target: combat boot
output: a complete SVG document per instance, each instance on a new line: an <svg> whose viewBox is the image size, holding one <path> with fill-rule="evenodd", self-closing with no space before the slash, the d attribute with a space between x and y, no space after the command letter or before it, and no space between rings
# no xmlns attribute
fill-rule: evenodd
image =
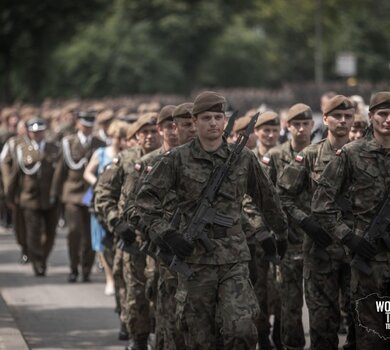
<svg viewBox="0 0 390 350"><path fill-rule="evenodd" d="M124 349L127 350L148 350L147 341L147 337L141 337L143 338L136 339L132 339L129 341L129 345Z"/></svg>
<svg viewBox="0 0 390 350"><path fill-rule="evenodd" d="M272 350L273 348L269 339L268 335L266 334L259 334L258 340L259 348L261 350Z"/></svg>
<svg viewBox="0 0 390 350"><path fill-rule="evenodd" d="M124 341L129 340L129 333L125 324L126 323L121 322L121 325L120 330L118 334L118 339Z"/></svg>

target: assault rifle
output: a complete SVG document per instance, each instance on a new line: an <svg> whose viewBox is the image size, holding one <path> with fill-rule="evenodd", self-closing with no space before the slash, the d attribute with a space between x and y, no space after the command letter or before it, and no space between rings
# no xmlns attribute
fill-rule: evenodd
<svg viewBox="0 0 390 350"><path fill-rule="evenodd" d="M389 235L390 227L390 195L388 194L379 209L376 215L373 219L368 228L364 233L363 238L367 240L370 244L376 248L379 246L379 241L383 241L387 249L390 250L390 239ZM356 254L351 262L351 266L354 267L367 275L371 275L372 271L368 261L362 257Z"/></svg>
<svg viewBox="0 0 390 350"><path fill-rule="evenodd" d="M215 250L215 243L208 238L207 234L209 226L215 224L228 228L233 226L233 220L231 217L218 212L213 206L213 202L218 194L221 186L231 167L238 157L242 150L244 148L257 120L259 113L255 113L245 130L238 138L234 145L230 154L224 164L216 166L213 170L206 186L203 191L193 215L188 225L183 233L183 237L188 241L193 242L198 239L207 252ZM187 264L174 255L169 265L169 267L173 270L190 278L193 272ZM230 117L228 124L223 135L230 135L237 113L232 117Z"/></svg>

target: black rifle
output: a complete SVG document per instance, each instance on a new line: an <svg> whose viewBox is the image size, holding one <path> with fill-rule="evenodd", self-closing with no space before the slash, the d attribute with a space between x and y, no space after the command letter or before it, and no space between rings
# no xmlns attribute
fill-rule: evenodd
<svg viewBox="0 0 390 350"><path fill-rule="evenodd" d="M215 243L210 240L207 235L208 229L211 225L216 224L225 227L232 227L234 221L231 217L218 212L213 206L214 201L219 192L220 188L232 165L236 160L246 144L250 134L253 132L254 126L260 113L256 113L252 118L245 130L238 138L234 145L232 150L225 163L214 168L211 174L207 184L203 191L193 215L188 225L183 233L183 237L188 241L193 242L198 239L208 253L215 249ZM169 265L171 269L188 277L192 275L192 271L188 265L176 256L173 256L172 262ZM233 127L234 119L231 117L226 128L225 134L229 135L231 131L229 129Z"/></svg>
<svg viewBox="0 0 390 350"><path fill-rule="evenodd" d="M387 195L385 198L376 215L373 219L368 228L364 233L363 238L367 240L370 244L376 248L379 246L379 241L383 241L385 244L387 249L390 250L390 239L389 235L390 223L390 195ZM368 261L359 255L355 254L355 255L351 262L351 266L354 267L367 275L371 275L372 271Z"/></svg>

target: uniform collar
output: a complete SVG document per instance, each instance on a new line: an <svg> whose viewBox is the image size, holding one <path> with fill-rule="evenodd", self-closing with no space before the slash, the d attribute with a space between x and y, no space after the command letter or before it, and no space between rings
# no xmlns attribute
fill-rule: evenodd
<svg viewBox="0 0 390 350"><path fill-rule="evenodd" d="M230 152L229 149L228 144L224 138L222 142L222 143L218 149L216 151L212 152L206 152L201 145L201 144L198 137L191 142L193 142L193 146L191 147L191 151L194 158L203 159L210 160L208 161L213 161L212 157L217 156L224 159L225 159L229 156Z"/></svg>

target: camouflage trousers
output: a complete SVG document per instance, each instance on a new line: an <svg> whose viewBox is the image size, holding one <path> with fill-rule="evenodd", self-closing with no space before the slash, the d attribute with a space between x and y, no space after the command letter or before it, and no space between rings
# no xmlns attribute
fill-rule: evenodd
<svg viewBox="0 0 390 350"><path fill-rule="evenodd" d="M128 320L128 310L126 302L126 286L124 277L123 260L123 252L120 248L115 248L113 264L113 274L115 286L115 292L116 304L118 308L119 317L121 322L126 324Z"/></svg>
<svg viewBox="0 0 390 350"><path fill-rule="evenodd" d="M176 329L176 319L175 315L176 305L175 295L177 288L177 276L171 272L166 266L159 264L159 278L157 292L157 302L155 314L156 318L156 343L155 350L176 350L185 349L184 339L181 332Z"/></svg>
<svg viewBox="0 0 390 350"><path fill-rule="evenodd" d="M215 349L216 333L216 312L218 308L222 322L222 331L225 350L255 349L257 342L257 331L255 323L259 313L259 308L249 277L248 266L246 262L232 264L220 265L204 265L190 264L194 272L194 277L188 280L184 276L178 275L178 287L175 297L177 301L176 315L178 329L183 332L187 350L197 349L208 350Z"/></svg>
<svg viewBox="0 0 390 350"><path fill-rule="evenodd" d="M256 248L256 256L255 260L256 264L256 281L254 285L254 289L259 305L260 309L260 313L256 325L258 332L259 336L263 336L268 337L270 333L270 326L269 317L270 317L268 305L268 285L269 287L268 279L268 275L270 267L270 264L268 260L264 259L264 254L262 250L257 243Z"/></svg>
<svg viewBox="0 0 390 350"><path fill-rule="evenodd" d="M150 311L150 306L145 294L146 277L145 273L146 263L146 257L143 253L137 254L130 254L126 252L123 252L123 274L126 287L126 297L127 319L125 316L125 322L127 325L130 335L136 340L142 340L148 337L151 328Z"/></svg>
<svg viewBox="0 0 390 350"><path fill-rule="evenodd" d="M281 339L282 343L286 349L303 349L305 345L305 338L302 319L303 297L303 258L302 253L290 252L288 251L281 264L281 274L282 278L280 291L281 297Z"/></svg>
<svg viewBox="0 0 390 350"><path fill-rule="evenodd" d="M383 312L379 312L376 306L376 302L382 297L387 296L388 298L382 300L390 300L390 264L388 260L383 261L371 261L370 265L373 273L369 276L352 267L351 276L351 290L353 303L355 311L356 343L356 349L361 350L369 349L382 350L390 350L390 330L387 329L390 324L388 320L390 317ZM387 337L382 339L379 335Z"/></svg>
<svg viewBox="0 0 390 350"><path fill-rule="evenodd" d="M311 349L316 350L338 350L338 332L340 324L340 313L339 294L345 282L350 280L350 268L345 256L338 258L329 255L329 260L325 261L315 257L305 255L304 268L305 297L309 313L310 331ZM354 348L354 326L348 328L350 329L347 338L351 343L344 346L347 348ZM349 296L349 286L346 290ZM352 314L352 307L350 311Z"/></svg>

